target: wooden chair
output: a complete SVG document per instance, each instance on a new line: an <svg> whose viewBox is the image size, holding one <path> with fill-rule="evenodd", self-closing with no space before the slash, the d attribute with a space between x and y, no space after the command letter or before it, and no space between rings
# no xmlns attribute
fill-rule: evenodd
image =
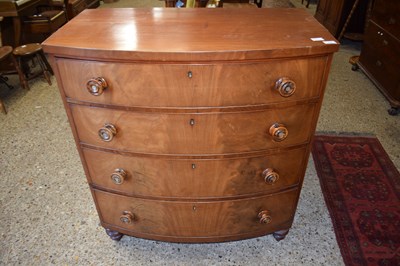
<svg viewBox="0 0 400 266"><path fill-rule="evenodd" d="M36 35L40 34L46 37L50 36L54 32L68 21L67 17L66 8L69 0L58 1L50 0L48 5L40 5L36 7L36 13L32 15L23 17L23 28L24 34Z"/></svg>
<svg viewBox="0 0 400 266"><path fill-rule="evenodd" d="M42 47L39 43L32 43L16 47L13 51L13 58L19 77L21 85L25 89L29 90L29 86L28 81L38 76L43 75L47 81L49 85L52 85L50 75L53 75L54 73L45 56ZM35 60L39 66L39 70L32 74L32 70L27 62L27 61Z"/></svg>
<svg viewBox="0 0 400 266"><path fill-rule="evenodd" d="M11 46L3 46L1 47L0 48L0 61L2 65L8 58L9 58L12 53L13 50ZM9 90L14 88L8 84L7 81L8 79L0 73L0 84L3 84L7 86ZM3 113L7 114L7 112L5 106L3 102L0 97L0 109Z"/></svg>

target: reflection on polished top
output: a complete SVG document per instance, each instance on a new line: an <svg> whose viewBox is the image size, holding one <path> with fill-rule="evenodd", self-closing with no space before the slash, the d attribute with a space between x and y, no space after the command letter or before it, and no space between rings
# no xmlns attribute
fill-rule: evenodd
<svg viewBox="0 0 400 266"><path fill-rule="evenodd" d="M102 58L113 58L117 55L128 60L137 59L151 60L155 58L165 60L215 60L219 58L226 60L237 60L257 58L273 58L285 56L322 54L331 53L338 50L338 44L326 29L316 22L312 15L303 10L295 9L187 9L161 8L145 8L135 9L125 8L123 9L106 9L86 10L79 15L50 37L43 44L44 50L49 53L63 54L69 56L80 56ZM317 38L324 41L313 41L313 38ZM285 23L281 24L283 15Z"/></svg>

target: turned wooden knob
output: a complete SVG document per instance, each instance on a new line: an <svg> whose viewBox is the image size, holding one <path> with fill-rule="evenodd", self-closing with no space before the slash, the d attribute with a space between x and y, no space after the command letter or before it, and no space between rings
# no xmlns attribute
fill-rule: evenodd
<svg viewBox="0 0 400 266"><path fill-rule="evenodd" d="M263 224L267 224L271 223L272 219L272 218L269 211L267 210L263 210L265 211L262 211L258 214L259 222Z"/></svg>
<svg viewBox="0 0 400 266"><path fill-rule="evenodd" d="M116 168L112 174L111 173L111 178L114 184L118 185L122 184L127 176L127 174L125 170L121 168Z"/></svg>
<svg viewBox="0 0 400 266"><path fill-rule="evenodd" d="M269 134L272 136L275 141L282 141L287 138L288 134L288 129L282 124L276 123L272 125L269 130Z"/></svg>
<svg viewBox="0 0 400 266"><path fill-rule="evenodd" d="M108 86L106 81L105 79L101 77L96 77L98 78L92 78L87 81L87 89L92 95L97 96L101 95L105 89L107 89Z"/></svg>
<svg viewBox="0 0 400 266"><path fill-rule="evenodd" d="M107 123L103 127L99 129L98 134L101 139L106 142L110 142L116 134L117 132L116 128L114 125Z"/></svg>
<svg viewBox="0 0 400 266"><path fill-rule="evenodd" d="M262 174L263 177L265 182L268 184L274 184L279 178L279 174L276 172L271 168L268 168L264 170Z"/></svg>
<svg viewBox="0 0 400 266"><path fill-rule="evenodd" d="M295 82L288 78L284 77L282 77L276 81L275 88L277 91L278 89L279 94L284 97L288 97L294 94L295 90L296 90L296 86Z"/></svg>
<svg viewBox="0 0 400 266"><path fill-rule="evenodd" d="M135 218L135 216L132 212L128 211L123 211L123 213L120 217L120 220L122 223L129 224L133 222Z"/></svg>

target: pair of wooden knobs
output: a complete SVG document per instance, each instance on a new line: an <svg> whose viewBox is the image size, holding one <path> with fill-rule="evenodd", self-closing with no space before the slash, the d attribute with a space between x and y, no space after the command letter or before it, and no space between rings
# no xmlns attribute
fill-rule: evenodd
<svg viewBox="0 0 400 266"><path fill-rule="evenodd" d="M294 94L294 93L296 89L296 85L294 81L286 77L282 77L277 80L275 84L274 89L279 92L279 94L283 97L288 97ZM96 77L98 78L92 78L88 80L86 86L89 93L95 96L99 96L100 95L108 88L108 84L106 80L105 79L101 77ZM193 75L191 71L188 72L188 77L191 79Z"/></svg>
<svg viewBox="0 0 400 266"><path fill-rule="evenodd" d="M135 216L132 212L128 211L123 211L122 215L120 217L120 221L125 224L130 224L134 222L136 217ZM259 213L257 217L258 217L260 223L264 224L268 224L272 222L272 218L269 211L268 210L264 210L260 212Z"/></svg>
<svg viewBox="0 0 400 266"><path fill-rule="evenodd" d="M271 168L267 168L262 172L262 176L266 184L273 184L277 182L279 178L279 174L273 169ZM114 170L114 171L111 175L111 179L113 183L117 185L121 185L124 182L128 175L126 171L122 168L118 168Z"/></svg>
<svg viewBox="0 0 400 266"><path fill-rule="evenodd" d="M274 123L269 129L269 134L272 136L273 140L278 142L282 141L287 138L288 134L288 130L285 125L278 123ZM112 141L114 137L117 133L117 129L113 124L107 123L103 125L103 127L99 129L98 134L101 140L107 142L108 142Z"/></svg>

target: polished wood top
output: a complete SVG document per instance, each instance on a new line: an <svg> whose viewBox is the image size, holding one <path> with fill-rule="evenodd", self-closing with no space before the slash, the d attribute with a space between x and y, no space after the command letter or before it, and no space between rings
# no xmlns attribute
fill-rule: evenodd
<svg viewBox="0 0 400 266"><path fill-rule="evenodd" d="M67 56L102 59L133 60L179 61L239 60L300 56L331 53L338 50L338 43L325 28L316 21L310 13L300 9L240 9L185 9L165 8L135 9L126 8L122 9L106 9L86 10L72 20L46 40L43 44L45 52ZM321 41L312 41L311 38L322 38L327 41L336 41L332 44L325 44Z"/></svg>

